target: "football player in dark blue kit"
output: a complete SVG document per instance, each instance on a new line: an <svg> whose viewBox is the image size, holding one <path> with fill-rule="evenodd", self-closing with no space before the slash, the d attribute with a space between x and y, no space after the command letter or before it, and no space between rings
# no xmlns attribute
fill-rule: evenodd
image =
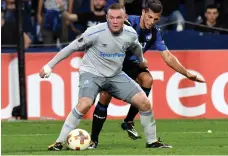
<svg viewBox="0 0 228 156"><path fill-rule="evenodd" d="M142 16L137 16L129 15L126 24L130 24L136 31L138 35L138 39L142 46L144 52L153 47L160 52L162 57L166 64L176 71L185 76L189 79L194 81L201 82L205 82L196 76L190 73L181 65L177 58L170 53L164 42L161 31L159 29L156 24L159 20L162 13L163 6L159 0L148 0L146 7L142 11ZM145 69L139 67L136 57L129 52L128 52L124 61L123 66L123 71L130 77L138 83L146 94L148 96L150 92L152 86L153 80L152 76L148 70L144 68ZM99 134L102 128L107 116L107 108L112 98L109 94L105 92L101 92L99 101L94 111L93 118L92 130L91 139L92 140L90 144L89 149L93 149L97 147ZM137 108L131 105L128 113L121 126L123 130L126 130L130 138L134 140L140 138L140 137L134 127L134 123L133 121L138 112L139 112ZM158 140L151 144L149 148L170 148L171 146L162 143Z"/></svg>

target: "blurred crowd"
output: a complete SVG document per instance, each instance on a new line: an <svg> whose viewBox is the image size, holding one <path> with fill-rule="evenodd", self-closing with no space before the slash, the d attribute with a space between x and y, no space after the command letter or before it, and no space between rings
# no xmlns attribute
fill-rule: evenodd
<svg viewBox="0 0 228 156"><path fill-rule="evenodd" d="M31 44L44 44L46 45L70 42L86 30L87 27L106 21L106 16L105 16L107 7L112 4L117 2L125 5L127 14L132 15L140 15L143 8L148 0L23 0L23 18L25 47L27 47ZM204 33L209 33L217 35L222 34L228 34L228 0L161 0L164 8L162 16L158 24L162 31L176 31L178 32L190 29ZM15 0L2 0L1 9L1 15L2 45L15 45L17 41L15 35L17 34L16 19L17 18Z"/></svg>

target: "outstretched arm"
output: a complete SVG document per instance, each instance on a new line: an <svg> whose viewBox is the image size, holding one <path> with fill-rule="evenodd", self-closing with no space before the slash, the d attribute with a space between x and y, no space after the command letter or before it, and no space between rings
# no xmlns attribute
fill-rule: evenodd
<svg viewBox="0 0 228 156"><path fill-rule="evenodd" d="M161 55L163 59L166 63L169 66L176 71L185 76L189 79L194 81L201 82L205 82L205 81L201 79L195 75L194 75L187 71L185 67L183 67L183 66L175 56L171 54L166 46L162 36L162 33L158 29L157 36L155 44L157 50L161 51Z"/></svg>
<svg viewBox="0 0 228 156"><path fill-rule="evenodd" d="M66 58L70 55L75 51L77 51L81 49L81 47L79 43L79 40L81 39L76 39L67 46L64 48L59 52L58 52L52 60L48 62L48 66L52 69L56 66L55 65L61 61Z"/></svg>
<svg viewBox="0 0 228 156"><path fill-rule="evenodd" d="M63 49L55 55L55 57L50 61L41 69L40 76L42 78L48 78L51 74L52 70L55 66L58 63L69 56L72 52L79 50L78 39L75 40L70 44Z"/></svg>
<svg viewBox="0 0 228 156"><path fill-rule="evenodd" d="M54 68L56 64L57 64L61 61L66 58L71 54L76 51L86 50L84 49L89 48L95 43L96 39L96 35L88 35L92 33L90 32L97 31L91 28L93 27L89 27L81 36L81 37L77 39L72 42L67 46L55 55L55 57L45 65L42 69L40 73L40 77L43 78L49 77L53 68Z"/></svg>
<svg viewBox="0 0 228 156"><path fill-rule="evenodd" d="M194 75L187 71L175 56L170 53L169 50L164 50L166 51L161 52L161 55L163 59L166 63L169 66L176 71L185 76L189 79L194 81L201 82L206 82L198 77L196 76L198 75Z"/></svg>

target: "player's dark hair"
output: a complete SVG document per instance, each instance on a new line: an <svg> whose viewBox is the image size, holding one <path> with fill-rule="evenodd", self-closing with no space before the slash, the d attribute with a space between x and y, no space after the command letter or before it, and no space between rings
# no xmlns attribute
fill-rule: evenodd
<svg viewBox="0 0 228 156"><path fill-rule="evenodd" d="M146 12L150 10L149 9L155 13L162 13L163 9L162 2L161 4L160 0L147 0L146 4L144 9Z"/></svg>
<svg viewBox="0 0 228 156"><path fill-rule="evenodd" d="M209 9L217 9L218 13L219 11L219 10L218 6L214 4L211 4L207 6L205 11L207 11Z"/></svg>
<svg viewBox="0 0 228 156"><path fill-rule="evenodd" d="M125 12L125 7L122 5L118 3L113 3L115 4L110 5L107 10L107 11L111 9L112 10L119 10L123 9Z"/></svg>

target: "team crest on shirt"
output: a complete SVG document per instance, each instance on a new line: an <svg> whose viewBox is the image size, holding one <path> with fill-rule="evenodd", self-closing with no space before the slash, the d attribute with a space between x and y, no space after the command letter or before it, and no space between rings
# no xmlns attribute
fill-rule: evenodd
<svg viewBox="0 0 228 156"><path fill-rule="evenodd" d="M146 40L149 41L152 37L152 33L151 33L146 36Z"/></svg>

